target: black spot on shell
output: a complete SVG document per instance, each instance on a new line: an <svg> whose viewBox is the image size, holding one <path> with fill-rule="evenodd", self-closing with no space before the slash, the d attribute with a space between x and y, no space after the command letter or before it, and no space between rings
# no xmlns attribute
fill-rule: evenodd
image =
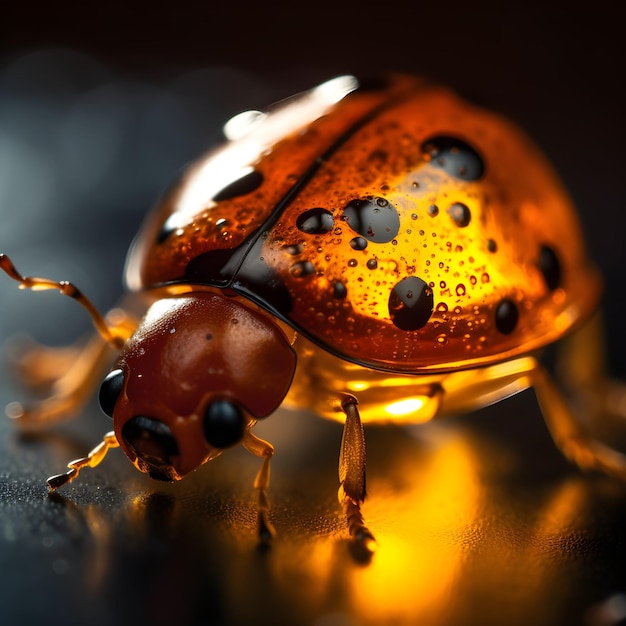
<svg viewBox="0 0 626 626"><path fill-rule="evenodd" d="M540 249L539 262L539 268L542 274L547 287L552 291L560 287L562 283L562 273L560 261L553 248L544 244Z"/></svg>
<svg viewBox="0 0 626 626"><path fill-rule="evenodd" d="M350 245L353 249L358 250L363 250L367 247L368 241L362 237L355 237L350 241Z"/></svg>
<svg viewBox="0 0 626 626"><path fill-rule="evenodd" d="M494 253L497 251L497 244L495 240L491 239L490 238L487 242L487 248L489 252Z"/></svg>
<svg viewBox="0 0 626 626"><path fill-rule="evenodd" d="M467 143L459 138L444 135L440 135L428 139L422 143L421 150L429 156L431 165L442 169L451 176L464 181L474 181L480 179L484 172L484 161L477 151Z"/></svg>
<svg viewBox="0 0 626 626"><path fill-rule="evenodd" d="M344 209L342 219L347 222L350 228L366 239L375 243L385 243L393 240L398 234L400 226L399 216L395 207L384 198L353 199Z"/></svg>
<svg viewBox="0 0 626 626"><path fill-rule="evenodd" d="M512 301L508 299L502 299L496 307L495 316L495 323L498 331L503 334L510 334L516 328L519 318L519 313L516 304Z"/></svg>
<svg viewBox="0 0 626 626"><path fill-rule="evenodd" d="M454 223L459 227L466 227L470 223L471 219L471 213L469 208L463 203L458 202L453 204L449 207L448 212Z"/></svg>
<svg viewBox="0 0 626 626"><path fill-rule="evenodd" d="M290 267L290 271L292 275L298 278L307 276L311 275L315 273L315 268L311 261L300 261L295 263Z"/></svg>
<svg viewBox="0 0 626 626"><path fill-rule="evenodd" d="M342 282L338 281L333 286L333 297L337 299L345 299L347 295L347 289Z"/></svg>
<svg viewBox="0 0 626 626"><path fill-rule="evenodd" d="M398 282L393 288L389 297L388 308L391 319L395 326L402 330L413 331L422 328L429 320L434 308L433 292L426 282L416 276L409 276Z"/></svg>
<svg viewBox="0 0 626 626"><path fill-rule="evenodd" d="M331 212L322 208L312 208L300 214L296 220L296 225L298 229L307 234L322 234L331 231L334 225L334 220Z"/></svg>
<svg viewBox="0 0 626 626"><path fill-rule="evenodd" d="M266 263L262 254L265 237L253 233L251 246L248 239L235 249L211 250L195 257L188 263L182 280L224 288L229 288L282 314L287 314L291 309L293 304L290 292L275 269Z"/></svg>
<svg viewBox="0 0 626 626"><path fill-rule="evenodd" d="M248 194L260 187L264 179L263 175L260 171L253 170L227 185L213 197L213 201L218 202L231 199L237 197Z"/></svg>
<svg viewBox="0 0 626 626"><path fill-rule="evenodd" d="M294 256L301 254L304 248L304 246L300 243L296 244L290 244L283 246L283 250L288 254Z"/></svg>

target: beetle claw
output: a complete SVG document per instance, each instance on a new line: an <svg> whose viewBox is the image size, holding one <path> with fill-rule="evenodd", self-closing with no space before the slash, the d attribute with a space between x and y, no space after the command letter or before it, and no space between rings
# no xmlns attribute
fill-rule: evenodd
<svg viewBox="0 0 626 626"><path fill-rule="evenodd" d="M349 549L353 557L358 563L367 564L370 562L375 552L378 545L372 533L367 528L363 527L353 537L351 543L350 541Z"/></svg>
<svg viewBox="0 0 626 626"><path fill-rule="evenodd" d="M273 526L269 520L266 511L260 511L258 517L258 534L260 547L269 547L273 541L274 537L276 536L276 532Z"/></svg>
<svg viewBox="0 0 626 626"><path fill-rule="evenodd" d="M52 476L47 479L47 483L51 492L55 492L55 491L69 482L75 478L79 471L75 468L71 468L68 472L61 474Z"/></svg>

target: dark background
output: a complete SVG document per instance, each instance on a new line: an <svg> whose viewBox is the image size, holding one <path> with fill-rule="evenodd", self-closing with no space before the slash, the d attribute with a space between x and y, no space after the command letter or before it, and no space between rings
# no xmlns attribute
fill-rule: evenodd
<svg viewBox="0 0 626 626"><path fill-rule="evenodd" d="M311 416L281 412L263 425L263 434L277 446L271 494L279 537L269 554L255 550L251 484L258 462L241 451L230 452L179 485L163 486L139 475L117 450L96 471L86 472L57 499L48 499L43 479L94 445L109 425L92 402L82 419L35 438L22 438L4 422L0 428L0 603L3 623L48 624L178 623L355 625L360 624L525 624L606 626L626 617L625 533L626 495L622 485L603 477L585 476L562 460L550 441L531 392L474 415L416 429L373 428L368 432L370 497L364 509L381 545L370 567L351 560L335 496L340 427ZM605 275L605 312L609 362L614 373L626 378L624 269L626 104L621 10L595 3L580 11L569 6L451 2L436 3L248 3L144 5L24 4L7 11L0 23L0 244L24 273L71 279L105 310L119 298L125 251L148 208L184 164L218 139L222 121L242 109L261 106L341 72L375 74L389 69L422 74L451 85L472 101L504 113L526 128L551 158L578 205L591 252ZM20 331L51 344L66 344L90 329L83 310L59 296L21 292L0 276L0 341ZM0 404L24 396L5 361L0 372Z"/></svg>

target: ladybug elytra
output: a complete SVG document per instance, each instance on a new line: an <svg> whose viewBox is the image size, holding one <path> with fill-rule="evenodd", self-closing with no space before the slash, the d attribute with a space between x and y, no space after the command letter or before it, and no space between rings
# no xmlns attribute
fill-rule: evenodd
<svg viewBox="0 0 626 626"><path fill-rule="evenodd" d="M94 377L108 359L107 344L119 351L116 361L99 388L100 407L112 418L114 428L90 454L69 464L69 471L47 480L52 491L73 480L85 466L96 467L110 447L120 447L138 469L159 480L176 481L237 443L264 460L256 479L260 536L267 540L272 534L267 496L272 445L253 435L252 426L282 405L308 408L345 424L339 464L340 498L353 540L368 553L375 542L360 513L365 494L365 445L363 422L425 422L438 415L470 411L533 386L556 444L574 461L624 478L626 462L617 451L595 439L575 417L564 395L538 361L537 352L567 335L581 345L595 330L601 280L587 256L573 205L545 158L521 132L504 119L471 106L447 90L410 77L392 77L384 84L362 88L353 76L341 76L264 111L239 114L224 126L228 141L192 165L148 218L129 252L125 283L146 311L141 320L118 308L104 318L73 284L22 276L6 255L0 255L0 268L27 289L58 289L87 308L99 332L88 347L92 356L66 376L59 394L28 410L13 403L10 415L25 426L49 423L80 408ZM600 391L600 377L579 373L573 384Z"/></svg>

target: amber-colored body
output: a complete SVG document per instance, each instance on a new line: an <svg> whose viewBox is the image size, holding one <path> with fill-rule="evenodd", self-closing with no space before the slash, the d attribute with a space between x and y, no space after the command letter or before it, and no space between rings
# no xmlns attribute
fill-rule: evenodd
<svg viewBox="0 0 626 626"><path fill-rule="evenodd" d="M0 254L0 268L27 288L62 290L89 309L103 339L121 350L113 370L117 380L105 383L104 407L114 420L114 431L88 456L70 464L70 471L49 480L54 489L73 479L82 467L97 465L109 447L120 445L138 468L159 479L176 480L238 441L265 460L257 478L261 534L270 535L266 494L272 446L251 434L251 427L282 404L311 408L325 416L346 421L340 457L340 495L354 539L369 552L374 541L359 512L365 493L365 447L361 422L416 422L489 404L528 387L534 387L556 443L576 462L626 477L626 463L620 454L593 438L577 420L554 383L535 358L535 352L588 323L599 303L600 279L587 257L574 208L545 159L521 132L501 118L468 105L448 91L405 76L371 88L358 89L356 79L343 76L262 113L241 115L225 126L231 140L191 167L148 219L130 252L126 275L128 285L150 308L141 322L119 311L104 320L71 284L20 276L7 257ZM104 355L102 338L93 340L79 365L58 380L56 396L30 411L13 408L13 415L26 425L51 421L78 408ZM604 382L600 370L585 366L585 354L570 367L571 383L591 390ZM589 323L574 344L593 347L595 325ZM45 358L34 354L27 372L34 379Z"/></svg>
<svg viewBox="0 0 626 626"><path fill-rule="evenodd" d="M217 150L195 165L172 191L141 233L129 264L129 284L139 290L166 283L195 282L230 287L271 310L329 352L362 365L397 372L424 373L478 365L529 352L557 339L598 306L600 280L587 259L575 211L552 170L537 149L509 122L464 103L447 90L402 77L385 89L352 93L315 120L303 120L272 138L271 151L262 139L264 119L250 134ZM399 329L389 314L392 288L408 277L418 277L432 292L433 311L426 323ZM224 190L207 185L190 200L186 197L207 168L219 169L260 174L256 190L215 201ZM346 206L370 198L377 199L379 230L368 236L368 224L354 225ZM518 309L519 321L512 332L499 332L494 320L498 303L509 299ZM541 273L542 247L554 252L559 274L554 284ZM317 209L325 220L321 225L302 225L298 222ZM432 151L442 139L458 143L440 155ZM178 227L160 241L167 223ZM467 224L454 213L467 210ZM284 107L269 116L285 116Z"/></svg>

